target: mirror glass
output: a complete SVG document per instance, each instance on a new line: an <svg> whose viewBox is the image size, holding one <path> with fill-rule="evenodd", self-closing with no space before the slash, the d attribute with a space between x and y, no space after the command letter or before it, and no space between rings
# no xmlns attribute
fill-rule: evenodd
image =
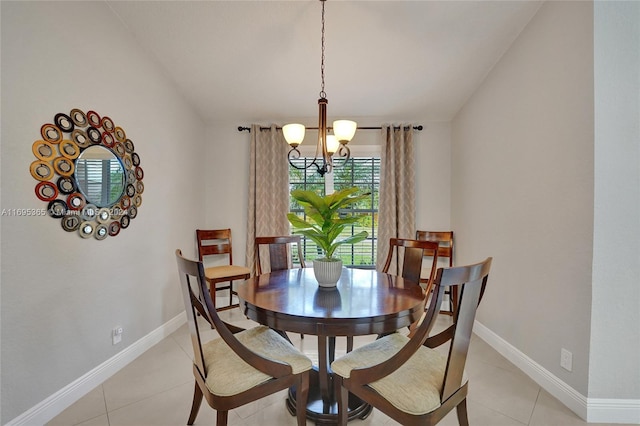
<svg viewBox="0 0 640 426"><path fill-rule="evenodd" d="M118 202L122 195L125 187L126 181L124 168L119 158L112 151L105 147L96 145L85 149L76 160L75 171L74 175L76 180L77 186L85 197L88 203L92 203L99 207L108 207Z"/></svg>

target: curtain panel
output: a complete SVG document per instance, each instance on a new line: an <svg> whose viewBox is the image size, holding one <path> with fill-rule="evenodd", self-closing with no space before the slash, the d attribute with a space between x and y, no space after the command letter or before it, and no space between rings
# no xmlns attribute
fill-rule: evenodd
<svg viewBox="0 0 640 426"><path fill-rule="evenodd" d="M268 129L262 131L260 125L253 124L251 128L248 215L246 250L246 265L255 276L256 272L255 237L263 236L290 235L289 224L286 216L289 211L289 187L287 154L288 146L282 132L273 125Z"/></svg>
<svg viewBox="0 0 640 426"><path fill-rule="evenodd" d="M415 238L415 163L413 139L413 124L397 126L389 125L382 126L382 137L380 177L379 210L377 253L377 269L381 270L388 254L390 238ZM395 274L399 270L398 265L399 260L395 259L390 266L389 273Z"/></svg>

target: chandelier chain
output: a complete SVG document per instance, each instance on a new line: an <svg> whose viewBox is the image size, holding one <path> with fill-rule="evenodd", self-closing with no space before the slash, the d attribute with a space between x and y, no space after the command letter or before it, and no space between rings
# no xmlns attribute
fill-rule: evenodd
<svg viewBox="0 0 640 426"><path fill-rule="evenodd" d="M357 128L357 123L349 120L338 120L334 122L333 135L328 135L327 116L327 103L325 88L325 0L320 0L322 5L321 24L321 82L320 99L318 99L318 140L315 154L312 161L302 166L297 165L294 160L301 157L298 148L304 138L305 127L301 124L291 124L283 126L282 130L285 138L291 147L288 156L289 163L294 168L302 170L315 166L318 173L322 177L327 173L331 173L334 167L333 160L334 155L343 159L342 166L346 163L350 156L350 150L346 145L352 138Z"/></svg>
<svg viewBox="0 0 640 426"><path fill-rule="evenodd" d="M325 74L324 76L325 66L324 62L325 58L325 0L321 0L322 6L322 15L321 24L322 22L321 31L321 90L319 94L321 98L326 98L325 85Z"/></svg>

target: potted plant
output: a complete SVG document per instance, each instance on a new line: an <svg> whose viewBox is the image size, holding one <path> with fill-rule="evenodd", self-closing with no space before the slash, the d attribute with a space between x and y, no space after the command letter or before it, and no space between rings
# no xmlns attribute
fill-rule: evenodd
<svg viewBox="0 0 640 426"><path fill-rule="evenodd" d="M333 256L339 246L345 244L355 244L367 238L368 233L363 231L351 236L340 238L341 234L346 227L359 222L365 215L340 215L340 210L369 197L370 193L355 195L359 190L355 187L340 190L328 195L322 196L313 191L307 190L293 190L290 195L304 208L307 220L302 219L294 213L288 213L288 220L295 229L294 233L302 234L316 243L323 253L322 257L314 260L314 273L321 287L331 287L336 285L342 270L342 260Z"/></svg>

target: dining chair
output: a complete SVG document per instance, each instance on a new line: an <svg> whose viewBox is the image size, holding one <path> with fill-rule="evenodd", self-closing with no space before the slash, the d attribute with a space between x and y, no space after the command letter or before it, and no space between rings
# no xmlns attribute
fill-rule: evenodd
<svg viewBox="0 0 640 426"><path fill-rule="evenodd" d="M309 372L313 366L311 360L301 353L282 336L268 327L262 325L246 330L231 326L220 319L208 291L202 262L185 259L178 248L175 253L191 339L193 347L193 373L195 377L195 387L192 405L187 424L191 425L195 422L203 397L212 408L217 411L216 426L226 426L228 419L228 411L288 388L292 386L296 386L296 409L298 426L306 425L306 409L309 387ZM217 331L219 337L206 342L203 339L197 313Z"/></svg>
<svg viewBox="0 0 640 426"><path fill-rule="evenodd" d="M295 268L294 262L297 261L301 268L305 267L300 235L290 235L286 236L278 236L256 237L255 242L256 266L258 276L264 272L291 269ZM294 253L296 258L294 260Z"/></svg>
<svg viewBox="0 0 640 426"><path fill-rule="evenodd" d="M290 269L294 269L294 259L293 257L295 245L295 252L300 268L304 268L305 264L302 249L301 235L289 235L287 236L276 236L256 237L255 242L256 267L257 275L261 275L265 271L274 271ZM300 338L304 340L304 335L300 333Z"/></svg>
<svg viewBox="0 0 640 426"><path fill-rule="evenodd" d="M453 260L454 254L454 231L428 231L416 230L416 239L421 240L437 242L439 244L438 251L438 257L442 260L448 260L448 266L453 268L454 264ZM442 310L441 313L449 315L453 315L455 311L457 302L457 293L455 288L453 289L446 289L444 293L448 296L449 306L449 310ZM423 272L421 280L422 283L427 283L429 279L428 277L433 277L433 268L429 270L425 269Z"/></svg>
<svg viewBox="0 0 640 426"><path fill-rule="evenodd" d="M399 275L408 280L417 283L421 283L421 275L424 256L432 256L431 270L432 270L430 282L432 282L435 274L438 258L438 244L434 242L408 239L395 238L391 238L389 244L389 249L385 263L382 269L382 272L388 273L391 267L392 259L396 259L396 267L401 270Z"/></svg>
<svg viewBox="0 0 640 426"><path fill-rule="evenodd" d="M401 269L399 275L408 280L420 284L422 283L421 277L423 261L426 257L431 257L431 275L425 286L426 290L425 294L429 295L428 291L433 282L435 275L438 259L438 244L433 242L408 239L390 238L388 255L381 272L388 273L394 258L396 261L396 269ZM414 323L409 326L410 333L413 333L418 323Z"/></svg>
<svg viewBox="0 0 640 426"><path fill-rule="evenodd" d="M197 228L196 233L199 261L204 262L208 260L215 259L218 264L210 266L205 268L205 276L206 280L209 284L211 299L216 307L216 291L229 290L229 305L215 309L220 311L238 307L240 304L233 304L233 297L236 293L233 289L233 280L245 280L250 277L251 271L247 268L243 266L233 265L232 252L232 248L231 229L203 230ZM225 283L228 282L228 285L218 286L218 283Z"/></svg>
<svg viewBox="0 0 640 426"><path fill-rule="evenodd" d="M353 394L403 425L435 425L455 407L460 426L469 426L466 402L468 388L468 377L464 369L477 308L485 291L492 258L477 264L450 268L439 268L434 281L433 294L429 301L426 317L411 338L399 333L393 333L356 349L333 362L330 367L335 374L336 391L338 395L338 425L346 426L348 417L347 408L349 393ZM446 286L453 286L459 289L460 296L458 310L451 325L442 332L429 337L438 315ZM447 355L432 349L450 341Z"/></svg>

